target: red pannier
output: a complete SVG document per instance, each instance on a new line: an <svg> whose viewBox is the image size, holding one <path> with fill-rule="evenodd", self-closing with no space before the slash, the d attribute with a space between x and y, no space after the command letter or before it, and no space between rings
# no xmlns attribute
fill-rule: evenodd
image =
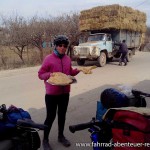
<svg viewBox="0 0 150 150"><path fill-rule="evenodd" d="M114 150L138 150L136 149L143 150L150 150L150 116L147 115L147 113L145 117L145 113L139 113L134 111L128 110L116 110L113 116L113 122L112 133L113 139L112 137L114 148ZM142 108L142 109L146 110L147 109L149 112L149 109L146 108ZM137 110L140 109L140 108L137 108Z"/></svg>

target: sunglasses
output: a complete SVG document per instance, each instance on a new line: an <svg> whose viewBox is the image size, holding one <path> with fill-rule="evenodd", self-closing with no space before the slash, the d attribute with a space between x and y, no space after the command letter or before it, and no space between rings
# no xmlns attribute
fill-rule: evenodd
<svg viewBox="0 0 150 150"><path fill-rule="evenodd" d="M57 46L67 48L69 46L64 44L60 44Z"/></svg>

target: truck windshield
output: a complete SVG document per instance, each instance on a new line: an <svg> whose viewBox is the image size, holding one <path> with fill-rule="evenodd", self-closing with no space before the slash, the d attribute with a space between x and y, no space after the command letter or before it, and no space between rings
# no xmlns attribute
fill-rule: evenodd
<svg viewBox="0 0 150 150"><path fill-rule="evenodd" d="M91 41L100 41L104 40L104 36L105 38L104 34L100 34L96 35L90 35L88 38L88 42Z"/></svg>

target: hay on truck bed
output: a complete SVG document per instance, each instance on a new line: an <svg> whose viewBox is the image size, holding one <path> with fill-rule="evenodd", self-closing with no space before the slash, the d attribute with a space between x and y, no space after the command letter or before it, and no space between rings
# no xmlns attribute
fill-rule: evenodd
<svg viewBox="0 0 150 150"><path fill-rule="evenodd" d="M113 29L120 29L134 31L142 32L140 33L146 32L146 15L145 13L138 10L135 10L131 8L126 6L122 6L115 4L116 5L111 5L94 7L94 8L82 11L81 11L79 19L79 27L80 31L102 30Z"/></svg>

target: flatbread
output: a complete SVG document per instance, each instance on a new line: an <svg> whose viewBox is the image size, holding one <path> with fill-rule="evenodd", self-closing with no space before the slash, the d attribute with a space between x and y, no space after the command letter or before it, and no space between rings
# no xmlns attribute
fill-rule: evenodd
<svg viewBox="0 0 150 150"><path fill-rule="evenodd" d="M68 85L74 81L70 78L68 78L70 77L65 74L61 72L55 72L53 73L52 74L50 78L49 78L47 82L51 84L58 85Z"/></svg>
<svg viewBox="0 0 150 150"><path fill-rule="evenodd" d="M79 70L83 72L85 74L92 74L92 69L94 69L98 67L96 66L90 66L86 67L79 67Z"/></svg>

